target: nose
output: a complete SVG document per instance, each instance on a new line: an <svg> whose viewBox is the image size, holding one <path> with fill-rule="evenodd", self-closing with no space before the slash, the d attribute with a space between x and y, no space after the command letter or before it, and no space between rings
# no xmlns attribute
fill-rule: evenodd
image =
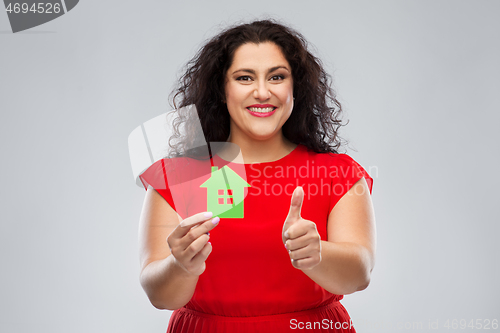
<svg viewBox="0 0 500 333"><path fill-rule="evenodd" d="M254 98L255 98L262 101L267 100L272 96L271 92L268 86L267 82L264 82L258 81L254 91Z"/></svg>

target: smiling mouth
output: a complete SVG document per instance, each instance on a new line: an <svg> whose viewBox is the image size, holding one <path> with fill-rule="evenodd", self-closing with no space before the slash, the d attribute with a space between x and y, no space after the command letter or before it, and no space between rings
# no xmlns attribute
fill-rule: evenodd
<svg viewBox="0 0 500 333"><path fill-rule="evenodd" d="M263 108L255 107L247 107L248 110L253 112L262 113L268 113L273 111L277 108L275 107L267 107Z"/></svg>

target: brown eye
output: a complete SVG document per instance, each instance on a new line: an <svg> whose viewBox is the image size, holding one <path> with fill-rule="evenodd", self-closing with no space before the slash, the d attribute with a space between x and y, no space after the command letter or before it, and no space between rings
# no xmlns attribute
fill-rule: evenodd
<svg viewBox="0 0 500 333"><path fill-rule="evenodd" d="M275 81L278 80L282 80L284 79L284 75L275 75L271 77L271 80Z"/></svg>
<svg viewBox="0 0 500 333"><path fill-rule="evenodd" d="M241 76L235 79L238 81L249 81L252 79L248 76Z"/></svg>

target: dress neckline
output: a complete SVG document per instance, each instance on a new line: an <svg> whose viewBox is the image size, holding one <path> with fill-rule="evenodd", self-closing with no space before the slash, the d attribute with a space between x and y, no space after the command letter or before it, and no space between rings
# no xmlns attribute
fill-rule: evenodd
<svg viewBox="0 0 500 333"><path fill-rule="evenodd" d="M294 155L305 147L306 146L300 145L302 144L297 144L297 146L290 152L286 155L277 160L273 161L264 162L246 163L240 163L232 162L228 161L217 155L214 155L219 159L227 163L229 163L247 166L255 166L268 165L273 164L282 163L293 156Z"/></svg>

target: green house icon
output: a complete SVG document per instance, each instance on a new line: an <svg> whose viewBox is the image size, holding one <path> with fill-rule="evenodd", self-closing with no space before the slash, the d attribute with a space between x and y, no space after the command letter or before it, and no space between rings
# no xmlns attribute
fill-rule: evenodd
<svg viewBox="0 0 500 333"><path fill-rule="evenodd" d="M211 173L211 177L199 187L207 187L207 211L213 212L213 216L218 216L221 218L244 218L244 187L252 187L248 183L229 167L226 165L219 170L217 166L212 166Z"/></svg>

